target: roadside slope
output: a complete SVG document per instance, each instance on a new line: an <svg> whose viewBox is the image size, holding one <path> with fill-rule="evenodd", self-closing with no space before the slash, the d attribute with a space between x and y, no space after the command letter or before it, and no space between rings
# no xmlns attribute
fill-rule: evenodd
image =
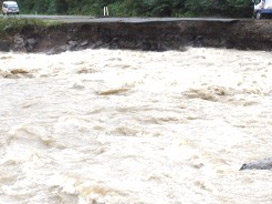
<svg viewBox="0 0 272 204"><path fill-rule="evenodd" d="M224 20L200 19L168 19L160 20L156 19L146 20L137 20L137 18L133 18L122 21L117 19L101 19L97 18L87 22L64 22L56 24L53 26L39 26L38 29L34 26L30 26L26 25L18 30L14 29L5 36L0 38L0 51L7 51L43 52L52 53L57 53L69 50L79 50L88 48L131 49L160 51L171 50L183 50L185 46L202 47L217 47L241 49L262 50L272 50L272 21L266 20L259 21L253 20L236 20L228 19Z"/></svg>

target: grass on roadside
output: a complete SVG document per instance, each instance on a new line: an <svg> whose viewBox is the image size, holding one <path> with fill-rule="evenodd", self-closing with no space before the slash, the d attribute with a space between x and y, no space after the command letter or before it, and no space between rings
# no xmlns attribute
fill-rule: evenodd
<svg viewBox="0 0 272 204"><path fill-rule="evenodd" d="M57 27L61 25L62 25L62 23L58 21L41 20L37 19L16 18L0 18L0 37L4 37L9 35L10 34L22 32L26 30L29 30L35 33L41 32L41 31L50 27Z"/></svg>

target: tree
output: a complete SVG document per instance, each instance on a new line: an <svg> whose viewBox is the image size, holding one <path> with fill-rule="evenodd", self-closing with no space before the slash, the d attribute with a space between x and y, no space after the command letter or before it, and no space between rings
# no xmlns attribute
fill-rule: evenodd
<svg viewBox="0 0 272 204"><path fill-rule="evenodd" d="M251 0L41 0L37 1L29 0L18 0L22 11L31 13L35 12L42 13L80 14L97 15L102 15L104 6L108 6L115 16L155 16L159 17L182 16L215 16L238 17L246 17L251 16L252 10L252 5Z"/></svg>

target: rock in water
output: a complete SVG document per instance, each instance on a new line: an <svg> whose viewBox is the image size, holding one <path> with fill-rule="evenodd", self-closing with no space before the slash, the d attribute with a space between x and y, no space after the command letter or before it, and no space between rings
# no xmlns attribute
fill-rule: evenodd
<svg viewBox="0 0 272 204"><path fill-rule="evenodd" d="M272 170L272 158L265 158L265 159L250 163L247 163L243 164L241 168L240 167L240 171L245 170Z"/></svg>

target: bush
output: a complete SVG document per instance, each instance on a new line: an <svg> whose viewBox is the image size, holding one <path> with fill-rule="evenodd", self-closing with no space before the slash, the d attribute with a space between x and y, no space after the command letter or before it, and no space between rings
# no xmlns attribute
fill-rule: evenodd
<svg viewBox="0 0 272 204"><path fill-rule="evenodd" d="M104 6L108 6L112 15L116 16L150 16L159 17L182 16L215 16L238 17L247 17L251 15L252 11L252 4L251 0L41 0L37 1L29 0L20 0L19 3L21 10L25 13L35 13L35 12L47 14L73 14L102 15Z"/></svg>

